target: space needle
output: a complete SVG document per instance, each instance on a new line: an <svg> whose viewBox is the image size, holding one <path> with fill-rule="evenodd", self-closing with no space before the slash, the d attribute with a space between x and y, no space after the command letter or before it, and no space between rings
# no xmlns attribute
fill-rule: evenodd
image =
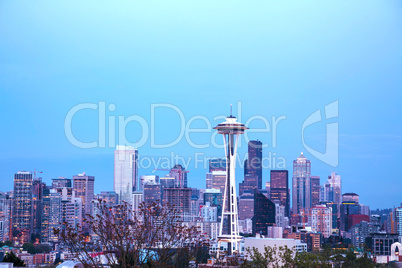
<svg viewBox="0 0 402 268"><path fill-rule="evenodd" d="M217 125L215 128L219 134L223 134L224 145L226 158L226 179L223 204L222 214L218 237L218 258L219 256L219 250L222 242L227 242L228 255L230 255L234 252L239 252L239 245L242 238L239 234L238 216L237 199L235 177L235 164L239 135L244 134L244 130L248 129L245 125L237 121L236 117L232 116L232 106L230 116L226 117L226 121Z"/></svg>

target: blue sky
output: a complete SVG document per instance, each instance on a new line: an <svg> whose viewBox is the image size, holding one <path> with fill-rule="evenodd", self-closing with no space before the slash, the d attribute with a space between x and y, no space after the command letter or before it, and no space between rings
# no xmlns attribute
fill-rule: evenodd
<svg viewBox="0 0 402 268"><path fill-rule="evenodd" d="M45 182L60 176L70 177L83 171L96 177L95 191L113 190L113 148L80 149L72 145L65 136L64 121L69 110L80 103L115 104L115 111L106 111L106 118L136 115L150 122L152 104L168 103L181 110L187 122L196 115L206 116L212 125L220 122L213 117L228 114L232 102L234 114L238 115L240 101L242 122L254 116L268 118L286 116L277 126L277 146L272 148L272 133L251 133L249 137L269 144L262 154L285 159L287 169L292 170L292 162L303 151L312 162L312 173L321 177L322 184L332 170L342 175L343 192L357 192L362 202L374 208L399 206L402 201L399 184L402 142L401 110L402 62L402 5L400 1L200 1L1 1L0 6L0 98L1 102L0 143L0 191L12 190L13 174L19 170L42 170ZM301 133L303 123L312 113L335 101L339 102L339 117L328 120L339 124L339 165L333 167L312 156L302 144ZM149 141L139 148L140 158L170 156L171 152L189 158L198 152L210 156L223 156L223 149L211 147L196 150L184 138L174 147L162 149L151 148ZM180 119L175 111L166 108L155 111L155 139L159 144L172 141L180 134ZM95 141L98 136L98 111L84 110L73 118L72 132L80 141ZM305 142L319 151L325 151L326 122L320 122L306 129ZM195 187L205 187L205 169L190 167L189 184ZM133 142L141 139L143 131L138 123L132 122L126 127L126 137ZM208 143L212 133L198 133L191 136L194 142ZM244 155L247 149L244 139L238 153ZM249 127L258 128L263 126L261 121L253 121ZM269 168L262 173L264 182L269 180ZM140 169L140 174L150 174L151 169ZM242 170L238 170L237 181L242 181ZM205 127L201 121L195 121L193 126Z"/></svg>

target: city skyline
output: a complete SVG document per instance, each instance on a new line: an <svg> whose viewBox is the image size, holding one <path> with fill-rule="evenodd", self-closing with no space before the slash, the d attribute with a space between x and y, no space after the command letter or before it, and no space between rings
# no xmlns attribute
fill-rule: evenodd
<svg viewBox="0 0 402 268"><path fill-rule="evenodd" d="M399 167L402 160L402 89L402 3L398 0L381 1L345 0L328 2L320 0L287 1L257 0L252 2L232 1L76 1L39 1L1 1L0 6L0 97L2 114L0 123L0 263L17 267L203 267L255 267L265 263L280 267L344 265L352 267L402 266L402 199Z"/></svg>

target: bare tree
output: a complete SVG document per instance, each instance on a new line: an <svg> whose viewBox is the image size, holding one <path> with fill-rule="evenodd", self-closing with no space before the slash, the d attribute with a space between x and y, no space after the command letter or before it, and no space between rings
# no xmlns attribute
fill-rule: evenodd
<svg viewBox="0 0 402 268"><path fill-rule="evenodd" d="M109 207L100 199L95 204L96 216L87 215L85 223L89 227L90 235L72 226L65 225L62 230L55 229L55 233L59 235L63 244L68 247L76 259L82 262L85 267L102 267L101 258L111 267L188 267L190 260L197 261L197 256L208 251L209 247L208 241L201 234L195 226L186 226L182 221L179 212L173 206L167 205L163 206L156 202L150 203L142 203L137 211L133 211L130 205L126 203L113 207Z"/></svg>

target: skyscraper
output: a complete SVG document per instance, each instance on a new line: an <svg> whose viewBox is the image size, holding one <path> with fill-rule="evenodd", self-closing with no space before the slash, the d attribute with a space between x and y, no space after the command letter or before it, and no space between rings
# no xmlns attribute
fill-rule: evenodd
<svg viewBox="0 0 402 268"><path fill-rule="evenodd" d="M321 190L320 181L320 177L318 176L311 176L311 207L316 206L320 204L320 188Z"/></svg>
<svg viewBox="0 0 402 268"><path fill-rule="evenodd" d="M399 207L394 209L395 218L396 232L400 236L402 236L402 207Z"/></svg>
<svg viewBox="0 0 402 268"><path fill-rule="evenodd" d="M203 194L203 201L202 205L206 205L206 203L209 203L211 207L217 207L218 215L218 217L221 217L222 211L223 195L221 191L217 189L206 189L204 193Z"/></svg>
<svg viewBox="0 0 402 268"><path fill-rule="evenodd" d="M140 178L139 189L140 191L144 189L143 188L144 184L152 182L153 183L159 183L159 176L155 175L141 175Z"/></svg>
<svg viewBox="0 0 402 268"><path fill-rule="evenodd" d="M209 160L209 171L210 173L214 171L226 171L226 159L224 158L214 158Z"/></svg>
<svg viewBox="0 0 402 268"><path fill-rule="evenodd" d="M138 212L140 209L140 205L144 200L144 196L142 191L134 191L133 194L133 202L132 207L134 212Z"/></svg>
<svg viewBox="0 0 402 268"><path fill-rule="evenodd" d="M52 188L72 187L72 184L71 179L66 178L62 177L57 178L59 179L52 179Z"/></svg>
<svg viewBox="0 0 402 268"><path fill-rule="evenodd" d="M174 177L175 179L175 187L187 188L187 172L184 167L179 164L177 164L170 170L169 177Z"/></svg>
<svg viewBox="0 0 402 268"><path fill-rule="evenodd" d="M351 227L349 223L351 222L349 216L353 215L357 215L361 214L361 212L359 202L359 197L357 194L353 193L345 193L342 197L342 202L340 206L340 226L339 226L341 231L349 231ZM366 216L368 219L368 215L363 215Z"/></svg>
<svg viewBox="0 0 402 268"><path fill-rule="evenodd" d="M245 191L242 195L239 196L239 220L252 219L254 215L254 192L249 191Z"/></svg>
<svg viewBox="0 0 402 268"><path fill-rule="evenodd" d="M284 206L285 208L285 216L289 218L290 216L290 202L288 176L288 170L271 170L270 173L270 197L271 201L275 202L275 200L278 200L280 205Z"/></svg>
<svg viewBox="0 0 402 268"><path fill-rule="evenodd" d="M220 190L223 195L224 193L225 186L226 180L226 171L213 171L211 172L206 174L207 182L210 181L209 183L211 187L206 189L216 189Z"/></svg>
<svg viewBox="0 0 402 268"><path fill-rule="evenodd" d="M164 189L169 188L173 188L175 185L175 178L171 177L162 177L161 179L160 177L161 193L161 197L162 201L164 197Z"/></svg>
<svg viewBox="0 0 402 268"><path fill-rule="evenodd" d="M33 227L32 232L36 234L36 235L40 235L41 231L42 215L42 204L43 190L45 186L45 183L43 183L41 178L33 178L32 192L33 220Z"/></svg>
<svg viewBox="0 0 402 268"><path fill-rule="evenodd" d="M99 199L105 202L105 205L108 207L112 207L119 204L119 201L118 194L113 191L101 191L101 193L96 195L96 199Z"/></svg>
<svg viewBox="0 0 402 268"><path fill-rule="evenodd" d="M247 165L246 169L246 173L245 176L248 175L254 176L256 177L257 185L257 189L262 189L262 142L257 140L253 140L248 142L248 159L246 165Z"/></svg>
<svg viewBox="0 0 402 268"><path fill-rule="evenodd" d="M309 224L314 232L317 232L322 234L324 238L328 238L332 233L332 212L331 208L329 208L323 205L318 205L316 206L315 206L310 209L309 220Z"/></svg>
<svg viewBox="0 0 402 268"><path fill-rule="evenodd" d="M62 217L61 194L56 191L56 190L49 187L45 187L43 191L43 203L42 224L41 237L42 241L47 243L52 242L58 242L58 236L54 234L54 228L57 229L60 227L60 222L62 221Z"/></svg>
<svg viewBox="0 0 402 268"><path fill-rule="evenodd" d="M335 172L332 172L327 181L322 188L323 191L322 196L322 201L327 202L332 202L338 204L338 206L341 204L342 200L341 176L336 174Z"/></svg>
<svg viewBox="0 0 402 268"><path fill-rule="evenodd" d="M143 187L143 194L144 202L149 203L155 202L158 203L162 203L161 196L161 186L160 184L153 181L151 181L149 182L144 184Z"/></svg>
<svg viewBox="0 0 402 268"><path fill-rule="evenodd" d="M32 189L33 180L31 172L25 172L21 171L14 175L14 200L12 210L12 225L14 239L22 244L29 241L31 232L33 225Z"/></svg>
<svg viewBox="0 0 402 268"><path fill-rule="evenodd" d="M83 208L82 199L80 198L72 197L71 201L66 202L65 207L66 212L65 213L65 219L69 226L73 227L78 230L82 230L83 216L82 218L83 212Z"/></svg>
<svg viewBox="0 0 402 268"><path fill-rule="evenodd" d="M252 232L254 236L257 233L259 233L262 235L267 235L267 227L275 225L275 219L276 213L275 208L275 204L264 195L258 191L254 191L254 215L252 219L253 225Z"/></svg>
<svg viewBox="0 0 402 268"><path fill-rule="evenodd" d="M137 190L138 164L138 150L130 146L125 146L117 145L116 149L114 153L114 190L119 196L120 201L124 201L130 204L132 203L132 195L133 191Z"/></svg>
<svg viewBox="0 0 402 268"><path fill-rule="evenodd" d="M259 179L257 175L250 174L246 174L242 183L239 183L239 195L241 195L244 193L242 192L249 191L254 192L254 190L258 189L258 179Z"/></svg>
<svg viewBox="0 0 402 268"><path fill-rule="evenodd" d="M0 194L0 241L3 242L8 240L12 240L10 237L12 233L11 230L11 219L12 209L11 211L12 205L12 200L9 195L1 193Z"/></svg>
<svg viewBox="0 0 402 268"><path fill-rule="evenodd" d="M182 220L186 221L190 215L191 207L190 203L191 203L192 188L166 188L164 189L163 204L165 205L170 204L168 205L173 205L176 210L177 210L179 214L178 216L182 217Z"/></svg>
<svg viewBox="0 0 402 268"><path fill-rule="evenodd" d="M352 202L360 203L359 202L359 195L355 193L346 193L342 195L342 203L351 201Z"/></svg>
<svg viewBox="0 0 402 268"><path fill-rule="evenodd" d="M309 159L308 161L302 152L301 154L297 159L293 161L293 166L292 189L292 212L293 216L303 215L303 216L307 215L311 206L311 180L310 182L311 174L311 163Z"/></svg>
<svg viewBox="0 0 402 268"><path fill-rule="evenodd" d="M75 197L81 199L82 207L82 218L85 219L87 214L92 215L92 208L91 201L93 201L94 197L94 183L95 177L86 175L85 172L84 173L73 176L73 189L75 193Z"/></svg>

